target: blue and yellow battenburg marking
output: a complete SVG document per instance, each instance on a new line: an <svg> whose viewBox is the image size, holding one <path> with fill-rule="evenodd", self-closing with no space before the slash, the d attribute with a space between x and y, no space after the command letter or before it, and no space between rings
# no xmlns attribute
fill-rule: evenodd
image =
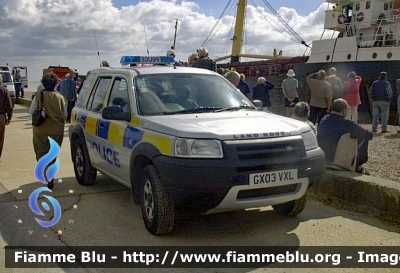
<svg viewBox="0 0 400 273"><path fill-rule="evenodd" d="M173 56L122 56L120 60L121 65L138 64L172 64L176 61L175 60Z"/></svg>
<svg viewBox="0 0 400 273"><path fill-rule="evenodd" d="M132 122L126 126L122 123L113 122L109 120L105 120L82 112L78 112L78 121L84 128L87 133L98 136L100 138L107 140L111 143L117 145L122 146L131 150L138 142L147 142L152 144L164 155L171 155L172 142L171 139L160 134L142 130L140 127L141 122L139 117L135 115L132 116Z"/></svg>

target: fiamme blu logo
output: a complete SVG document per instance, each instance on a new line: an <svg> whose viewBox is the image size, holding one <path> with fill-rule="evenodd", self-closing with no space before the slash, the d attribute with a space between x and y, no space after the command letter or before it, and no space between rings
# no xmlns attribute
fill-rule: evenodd
<svg viewBox="0 0 400 273"><path fill-rule="evenodd" d="M48 137L50 144L50 149L48 153L40 159L36 165L35 172L35 177L42 183L48 185L54 178L59 168L59 160L57 157L60 151L60 147L52 138ZM52 220L48 221L44 221L39 219L35 217L35 220L43 227L50 227L58 223L61 217L61 208L59 203L56 199L52 197L47 195L43 195L50 203L54 210L54 216ZM46 191L51 192L53 191L46 187L42 187L37 189L32 192L29 198L29 205L32 211L37 215L42 216L46 216L42 211L38 205L39 194ZM41 204L46 211L50 211L50 205L44 201Z"/></svg>

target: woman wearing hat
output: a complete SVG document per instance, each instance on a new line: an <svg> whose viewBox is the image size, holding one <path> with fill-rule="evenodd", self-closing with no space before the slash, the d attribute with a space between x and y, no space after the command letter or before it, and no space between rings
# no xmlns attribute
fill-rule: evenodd
<svg viewBox="0 0 400 273"><path fill-rule="evenodd" d="M298 80L294 78L295 74L293 70L291 68L286 75L287 75L288 78L282 81L282 93L284 98L284 102L286 109L286 115L287 117L291 117L293 113L293 109L296 104L299 100L298 91Z"/></svg>
<svg viewBox="0 0 400 273"><path fill-rule="evenodd" d="M259 77L257 80L257 86L253 87L253 99L256 100L261 100L263 104L263 111L267 111L269 109L267 108L271 106L271 103L269 95L269 90L273 89L274 85L266 80L264 77Z"/></svg>

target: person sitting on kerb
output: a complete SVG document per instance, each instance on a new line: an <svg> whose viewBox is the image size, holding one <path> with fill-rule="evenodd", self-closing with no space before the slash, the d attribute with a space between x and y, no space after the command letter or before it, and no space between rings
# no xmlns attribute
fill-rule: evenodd
<svg viewBox="0 0 400 273"><path fill-rule="evenodd" d="M330 114L324 117L318 127L318 132L317 136L318 144L325 153L326 160L327 164L332 162L332 166L337 165L347 170L354 171L364 174L370 174L361 166L368 161L368 142L374 137L371 131L364 128L355 122L345 118L347 114L349 107L347 103L344 99L335 99L332 104L332 109Z"/></svg>

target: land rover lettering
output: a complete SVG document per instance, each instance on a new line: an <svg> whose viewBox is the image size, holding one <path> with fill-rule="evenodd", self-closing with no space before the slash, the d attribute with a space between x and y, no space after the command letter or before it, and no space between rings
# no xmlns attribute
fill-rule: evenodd
<svg viewBox="0 0 400 273"><path fill-rule="evenodd" d="M265 138L282 137L286 136L290 136L292 134L289 132L270 132L268 133L263 133L249 134L233 135L233 138L236 139L248 139Z"/></svg>

